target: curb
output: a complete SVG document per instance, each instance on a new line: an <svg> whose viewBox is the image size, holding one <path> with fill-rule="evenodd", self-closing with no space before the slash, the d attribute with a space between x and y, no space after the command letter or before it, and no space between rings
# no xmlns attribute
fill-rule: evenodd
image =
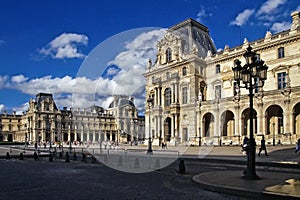
<svg viewBox="0 0 300 200"><path fill-rule="evenodd" d="M271 200L284 199L299 200L300 198L300 197L292 196L285 194L272 192L264 191L259 191L248 189L238 187L222 185L220 185L204 182L206 181L201 180L201 176L203 176L207 173L202 173L192 177L192 180L200 185L202 189L208 190L214 192L219 192L233 195L254 198L273 199Z"/></svg>
<svg viewBox="0 0 300 200"><path fill-rule="evenodd" d="M247 161L235 160L226 159L202 158L196 158L186 157L182 157L183 159L191 161L203 162L218 163L222 163L238 165L247 165ZM270 162L256 162L256 165L259 166L277 167L280 168L298 169L300 169L300 163L296 164L292 163L288 163Z"/></svg>

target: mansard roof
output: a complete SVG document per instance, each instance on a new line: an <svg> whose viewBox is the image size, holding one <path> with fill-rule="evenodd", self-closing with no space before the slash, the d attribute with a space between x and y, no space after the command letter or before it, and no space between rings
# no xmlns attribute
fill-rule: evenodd
<svg viewBox="0 0 300 200"><path fill-rule="evenodd" d="M193 19L190 18L173 26L169 28L169 31L179 32L181 34L179 35L184 35L188 37L189 38L189 42L192 41L192 44L188 43L188 49L192 49L192 47L193 43L197 45L198 49L198 56L204 58L208 55L207 54L209 50L213 55L217 52L216 48L209 34L209 29L204 25L200 23Z"/></svg>

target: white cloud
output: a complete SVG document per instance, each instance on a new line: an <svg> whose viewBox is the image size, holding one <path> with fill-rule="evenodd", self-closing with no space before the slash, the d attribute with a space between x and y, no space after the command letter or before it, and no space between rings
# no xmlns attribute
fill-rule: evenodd
<svg viewBox="0 0 300 200"><path fill-rule="evenodd" d="M261 15L265 14L269 15L273 12L277 10L279 6L284 4L287 1L285 0L269 0L265 2L260 8L257 13L257 15Z"/></svg>
<svg viewBox="0 0 300 200"><path fill-rule="evenodd" d="M27 102L25 103L19 107L17 107L13 108L13 111L15 111L17 115L22 115L24 111L25 113L27 111L29 107L29 103Z"/></svg>
<svg viewBox="0 0 300 200"><path fill-rule="evenodd" d="M2 104L0 104L0 112L3 112L5 110L5 106Z"/></svg>
<svg viewBox="0 0 300 200"><path fill-rule="evenodd" d="M87 36L82 34L68 33L63 33L50 42L46 47L42 47L38 52L46 56L51 56L51 57L56 59L73 58L83 58L86 56L78 50L78 45L85 45L85 47L88 43L88 38Z"/></svg>
<svg viewBox="0 0 300 200"><path fill-rule="evenodd" d="M23 75L17 75L12 77L11 78L12 82L21 83L26 81L27 80L29 79Z"/></svg>
<svg viewBox="0 0 300 200"><path fill-rule="evenodd" d="M213 16L212 15L211 13L207 13L206 9L202 6L201 7L201 8L199 12L197 14L196 20L201 23L204 23L204 19L209 16Z"/></svg>
<svg viewBox="0 0 300 200"><path fill-rule="evenodd" d="M230 22L231 25L235 25L240 26L244 25L248 20L250 16L254 13L254 9L250 10L251 9L247 9L245 10L237 15L237 16L234 21Z"/></svg>
<svg viewBox="0 0 300 200"><path fill-rule="evenodd" d="M116 75L119 71L119 70L115 68L111 68L107 70L107 74L108 76L112 76Z"/></svg>
<svg viewBox="0 0 300 200"><path fill-rule="evenodd" d="M64 106L78 108L84 108L95 104L107 108L111 102L113 94L117 94L134 95L135 99L135 103L138 108L144 108L145 97L144 96L145 82L143 74L145 70L150 57L153 61L156 57L156 47L157 41L161 39L165 33L165 29L161 29L143 33L130 41L127 41L124 45L124 50L115 56L114 59L107 63L107 66L114 65L118 66L118 73L111 77L111 79L100 77L92 79L85 77L78 77L74 78L69 76L59 77L46 76L32 79L28 79L22 75L11 77L9 84L9 88L15 89L21 91L26 94L29 94L33 96L40 92L50 93L54 94L55 101L58 107L62 107ZM112 75L115 71L108 71ZM15 109L21 111L23 109ZM69 42L66 40L65 44ZM52 42L56 44L58 42Z"/></svg>
<svg viewBox="0 0 300 200"><path fill-rule="evenodd" d="M271 28L271 32L272 31L276 32L274 33L279 32L290 29L291 25L291 23L289 22L277 22L273 24Z"/></svg>
<svg viewBox="0 0 300 200"><path fill-rule="evenodd" d="M0 74L0 89L4 87L9 77L7 75L1 76Z"/></svg>

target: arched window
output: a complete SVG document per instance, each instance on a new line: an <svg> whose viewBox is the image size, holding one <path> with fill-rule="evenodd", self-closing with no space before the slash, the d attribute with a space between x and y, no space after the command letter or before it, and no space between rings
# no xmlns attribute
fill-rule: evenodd
<svg viewBox="0 0 300 200"><path fill-rule="evenodd" d="M172 59L172 52L170 48L169 47L166 51L166 61L167 63L171 61Z"/></svg>
<svg viewBox="0 0 300 200"><path fill-rule="evenodd" d="M169 88L168 87L165 91L165 106L170 106L171 104L171 98L172 94L171 93L171 89Z"/></svg>

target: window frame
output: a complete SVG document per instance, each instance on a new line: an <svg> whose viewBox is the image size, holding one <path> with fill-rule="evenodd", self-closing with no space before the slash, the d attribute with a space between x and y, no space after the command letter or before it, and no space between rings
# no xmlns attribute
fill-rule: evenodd
<svg viewBox="0 0 300 200"><path fill-rule="evenodd" d="M220 64L217 64L215 67L215 74L220 74L221 70L221 68Z"/></svg>
<svg viewBox="0 0 300 200"><path fill-rule="evenodd" d="M182 89L182 104L187 104L188 102L188 87L184 86Z"/></svg>
<svg viewBox="0 0 300 200"><path fill-rule="evenodd" d="M170 106L172 102L172 93L171 88L166 88L165 90L164 97L165 102L164 100L165 106Z"/></svg>
<svg viewBox="0 0 300 200"><path fill-rule="evenodd" d="M281 72L277 73L277 89L285 89L286 87L286 81L287 73L285 72Z"/></svg>
<svg viewBox="0 0 300 200"><path fill-rule="evenodd" d="M214 87L215 91L215 99L221 99L222 94L221 91L221 87L222 89L221 85L215 85L215 89Z"/></svg>
<svg viewBox="0 0 300 200"><path fill-rule="evenodd" d="M280 47L279 49L278 47L278 59L286 57L285 56L284 51L284 47Z"/></svg>
<svg viewBox="0 0 300 200"><path fill-rule="evenodd" d="M166 63L168 63L172 61L172 52L171 48L167 48L166 53Z"/></svg>

